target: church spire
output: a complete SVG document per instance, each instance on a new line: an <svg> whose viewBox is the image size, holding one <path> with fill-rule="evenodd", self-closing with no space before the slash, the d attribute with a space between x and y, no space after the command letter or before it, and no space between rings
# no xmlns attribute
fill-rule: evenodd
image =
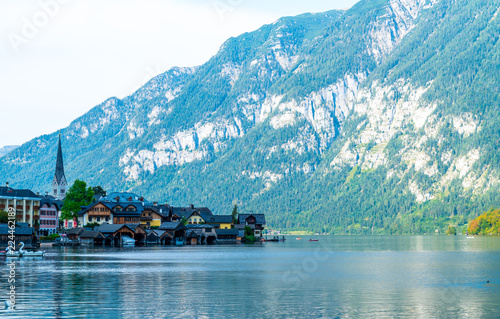
<svg viewBox="0 0 500 319"><path fill-rule="evenodd" d="M58 184L61 184L60 183L64 176L64 180L65 178L63 162L62 151L61 142L61 136L59 133L59 139L57 157L55 173L55 177L57 181Z"/></svg>
<svg viewBox="0 0 500 319"><path fill-rule="evenodd" d="M61 136L59 133L58 152L57 151L56 167L53 182L53 196L57 199L62 201L65 197L67 184L66 186L66 177L65 177L63 161L61 141Z"/></svg>

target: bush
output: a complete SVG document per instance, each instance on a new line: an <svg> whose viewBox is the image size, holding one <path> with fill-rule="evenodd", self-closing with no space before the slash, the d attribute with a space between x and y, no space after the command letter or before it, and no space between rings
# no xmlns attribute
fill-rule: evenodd
<svg viewBox="0 0 500 319"><path fill-rule="evenodd" d="M245 226L244 231L245 231L245 235L243 239L244 243L249 244L251 244L255 243L256 239L254 235L254 233L250 226Z"/></svg>
<svg viewBox="0 0 500 319"><path fill-rule="evenodd" d="M449 225L447 230L446 233L448 235L456 235L457 231L456 232L456 227L455 227L451 225Z"/></svg>

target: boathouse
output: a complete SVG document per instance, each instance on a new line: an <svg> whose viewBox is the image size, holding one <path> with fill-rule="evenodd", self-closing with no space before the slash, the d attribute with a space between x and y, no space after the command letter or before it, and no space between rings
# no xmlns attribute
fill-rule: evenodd
<svg viewBox="0 0 500 319"><path fill-rule="evenodd" d="M37 239L35 235L35 231L33 227L27 227L27 223L18 223L14 231L14 241L17 245L21 242L25 243L25 248L33 248L38 247L38 243ZM8 224L0 224L0 248L5 249L9 245L9 241L12 241L11 236L10 229ZM18 249L18 247L15 248Z"/></svg>
<svg viewBox="0 0 500 319"><path fill-rule="evenodd" d="M186 233L187 229L185 225L180 222L164 222L158 229L166 232L160 237L160 243L164 245L182 245L186 244L186 238L187 234Z"/></svg>
<svg viewBox="0 0 500 319"><path fill-rule="evenodd" d="M94 245L103 245L104 243L105 237L100 231L96 231L86 230L82 232L80 236L80 240L81 244Z"/></svg>

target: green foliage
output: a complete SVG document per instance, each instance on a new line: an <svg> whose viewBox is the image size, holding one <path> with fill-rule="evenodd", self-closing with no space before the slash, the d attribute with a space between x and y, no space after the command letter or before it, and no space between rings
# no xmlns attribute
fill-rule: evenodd
<svg viewBox="0 0 500 319"><path fill-rule="evenodd" d="M56 233L57 234L52 234L48 236L41 236L40 239L42 241L53 241L58 238L60 238L60 235Z"/></svg>
<svg viewBox="0 0 500 319"><path fill-rule="evenodd" d="M252 228L248 226L245 226L244 230L245 234L243 239L244 243L248 244L252 244L255 243L256 239L254 235L254 232Z"/></svg>
<svg viewBox="0 0 500 319"><path fill-rule="evenodd" d="M467 222L500 201L500 194L494 189L478 195L464 188L459 178L442 187L440 182L457 158L465 156L472 149L480 149L480 157L470 170L474 175L497 178L500 165L500 62L498 1L440 1L420 12L410 31L401 41L393 42L395 49L386 55L375 57L373 36L377 34L377 26L400 33L401 22L388 13L386 0L362 0L347 11L336 11L281 19L276 23L228 40L212 59L192 72L183 72L176 68L158 76L136 93L122 100L112 98L97 106L63 131L63 148L68 177L79 177L113 191L131 190L150 199L166 199L175 206L197 201L217 213L229 212L236 201L241 212L256 211L266 214L268 227L284 230L298 230L335 234L418 234L445 233L451 225L459 230L467 227ZM344 119L334 119L334 132L319 132L309 121L297 119L296 124L276 129L269 125L274 112L266 119L255 118L266 98L282 94L284 102L296 99L299 103L311 93L329 87L342 85L351 75L361 81L360 88L369 88L376 82L394 91L384 99L395 105L410 93L400 89L401 83L427 88L421 101L422 105L437 105L433 116L445 122L434 139L409 121L387 144L383 152L387 160L383 165L368 169L358 154L351 165L332 167L332 163L347 142L353 155L363 148L373 153L381 146L372 142L362 145L359 131L367 127L370 114L344 114ZM127 167L121 164L127 152L154 151L156 142L164 142L179 132L193 129L197 123L237 122L238 139L228 134L213 143L193 136L194 148L207 157L180 165L154 165L154 175L141 163L137 163L138 179L130 181L124 171L136 164L132 158ZM34 139L0 159L0 177L36 190L50 189L58 135L54 133ZM412 139L425 141L419 146L431 159L429 165L436 168L437 173L431 176L416 170L411 162L404 159L406 145ZM480 125L477 131L468 136L455 130L452 118L465 112L473 114ZM414 182L423 193L432 193L436 197L420 202L408 187ZM238 70L238 79L232 84L221 70L233 66ZM70 217L80 210L80 202L71 207L65 203L63 216ZM145 133L132 139L127 128L131 121ZM288 69L275 59L276 55L294 57ZM112 119L95 130L89 129L112 111ZM321 135L336 135L336 140L322 148ZM484 231L481 223L472 220L470 228L478 232ZM154 122L148 117L156 107L162 110ZM79 132L86 128L92 133L83 140ZM164 97L178 90L177 98L171 100ZM314 101L310 106L312 118L316 106ZM256 97L255 101L246 101L248 96ZM335 103L340 97L332 96Z"/></svg>
<svg viewBox="0 0 500 319"><path fill-rule="evenodd" d="M479 216L475 219L470 222L468 229L469 234L476 235L500 235L500 209L491 209L491 210Z"/></svg>
<svg viewBox="0 0 500 319"><path fill-rule="evenodd" d="M100 186L96 186L92 188L92 189L94 193L94 195L99 195L103 196L103 197L107 195L107 192Z"/></svg>
<svg viewBox="0 0 500 319"><path fill-rule="evenodd" d="M238 222L238 209L237 204L235 204L232 211L232 216L233 224L237 224Z"/></svg>
<svg viewBox="0 0 500 319"><path fill-rule="evenodd" d="M83 227L87 227L92 229L93 230L95 229L93 228L100 226L100 223L96 222L91 222L93 223L88 223Z"/></svg>
<svg viewBox="0 0 500 319"><path fill-rule="evenodd" d="M188 224L188 220L184 215L181 220L181 222L183 225L187 225Z"/></svg>
<svg viewBox="0 0 500 319"><path fill-rule="evenodd" d="M77 179L70 188L67 193L63 203L61 218L63 220L68 219L72 219L78 217L77 213L80 211L82 206L86 206L92 203L94 193L91 187L87 188L87 184L83 181Z"/></svg>
<svg viewBox="0 0 500 319"><path fill-rule="evenodd" d="M8 223L9 219L8 212L4 211L0 211L0 223Z"/></svg>
<svg viewBox="0 0 500 319"><path fill-rule="evenodd" d="M446 233L448 235L456 235L457 233L456 227L451 225L449 225L447 230Z"/></svg>

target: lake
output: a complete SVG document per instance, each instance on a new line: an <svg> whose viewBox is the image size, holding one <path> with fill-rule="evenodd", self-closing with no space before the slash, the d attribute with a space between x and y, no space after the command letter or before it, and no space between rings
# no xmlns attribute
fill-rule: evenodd
<svg viewBox="0 0 500 319"><path fill-rule="evenodd" d="M289 235L285 243L267 243L254 245L114 248L108 247L68 247L48 248L45 258L20 260L16 266L16 312L0 310L0 317L11 318L258 318L500 318L500 237L429 236L318 236L319 242L308 242L308 236L302 236L303 241ZM6 260L1 258L0 300L7 299L9 270Z"/></svg>

